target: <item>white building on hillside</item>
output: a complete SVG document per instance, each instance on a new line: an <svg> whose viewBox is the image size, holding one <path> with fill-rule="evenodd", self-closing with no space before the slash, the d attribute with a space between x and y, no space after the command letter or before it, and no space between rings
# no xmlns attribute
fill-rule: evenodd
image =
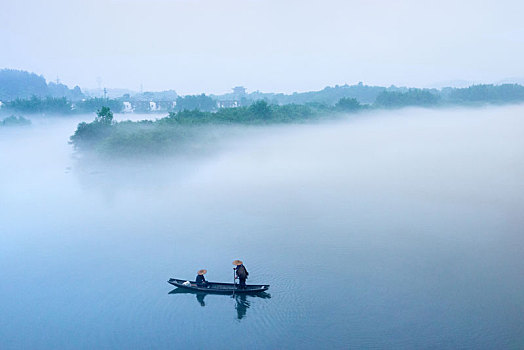
<svg viewBox="0 0 524 350"><path fill-rule="evenodd" d="M124 105L123 112L126 113L132 113L134 110L131 103L129 102L123 102L123 107Z"/></svg>

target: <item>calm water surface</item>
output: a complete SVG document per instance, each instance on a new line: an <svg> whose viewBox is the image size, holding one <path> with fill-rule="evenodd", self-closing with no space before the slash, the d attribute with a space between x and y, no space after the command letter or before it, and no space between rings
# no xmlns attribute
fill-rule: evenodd
<svg viewBox="0 0 524 350"><path fill-rule="evenodd" d="M92 120L92 115L69 118L34 118L32 127L0 130L0 337L1 349L155 349L188 347L225 349L260 348L375 348L410 349L431 348L524 349L524 106L468 110L405 110L354 118L341 122L315 125L238 129L203 155L118 164L96 163L75 156L67 140L80 120ZM169 277L194 278L198 269L208 268L208 280L231 281L233 259L242 258L251 275L247 283L270 283L270 291L258 297L203 296L174 290L166 282Z"/></svg>

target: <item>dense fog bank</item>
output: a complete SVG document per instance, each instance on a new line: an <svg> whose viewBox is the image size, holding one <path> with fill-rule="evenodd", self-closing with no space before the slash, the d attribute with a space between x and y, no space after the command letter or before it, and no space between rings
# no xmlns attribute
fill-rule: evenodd
<svg viewBox="0 0 524 350"><path fill-rule="evenodd" d="M520 342L523 330L523 266L524 156L524 105L479 109L412 109L364 114L337 121L302 125L244 126L209 128L214 137L202 152L146 159L107 160L80 156L67 141L79 122L93 117L35 119L29 128L0 128L0 272L5 283L0 284L0 297L7 301L0 316L0 337L5 348L31 348L128 347L146 348L153 342L162 348L174 345L205 347L207 336L212 336L218 347L225 347L240 330L247 336L238 342L242 348L256 343L262 347L349 347L448 348L473 347L503 348ZM204 304L192 294L169 294L168 277L193 278L198 269L207 268L209 280L230 281L232 259L242 258L250 272L250 283L270 283L271 298L233 299L207 296ZM338 288L323 288L332 284L336 274ZM326 316L337 326L326 327Z"/></svg>

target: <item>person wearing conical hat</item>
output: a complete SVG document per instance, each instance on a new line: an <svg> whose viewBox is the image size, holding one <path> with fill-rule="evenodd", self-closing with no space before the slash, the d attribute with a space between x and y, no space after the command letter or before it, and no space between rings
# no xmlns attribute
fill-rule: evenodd
<svg viewBox="0 0 524 350"><path fill-rule="evenodd" d="M232 264L236 266L235 268L236 276L239 280L239 288L241 289L245 289L246 287L246 278L247 280L249 274L242 261L238 260L236 260L232 262L234 263Z"/></svg>
<svg viewBox="0 0 524 350"><path fill-rule="evenodd" d="M206 287L209 285L204 276L204 274L208 272L207 271L206 269L202 269L198 271L196 278L196 283L198 287Z"/></svg>

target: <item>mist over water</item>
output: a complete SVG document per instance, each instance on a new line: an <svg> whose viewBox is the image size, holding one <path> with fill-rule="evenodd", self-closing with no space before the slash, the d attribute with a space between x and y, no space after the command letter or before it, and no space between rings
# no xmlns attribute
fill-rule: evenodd
<svg viewBox="0 0 524 350"><path fill-rule="evenodd" d="M75 154L67 142L79 121L92 120L93 116L34 119L31 128L0 130L0 299L0 338L3 348L175 348L183 346L225 348L461 348L521 348L524 344L524 214L524 105L481 109L409 109L353 115L342 121L286 126L215 128L215 141L206 154L184 155L146 161L94 161ZM169 277L193 279L198 269L208 268L208 281L232 281L232 259L241 258L250 272L248 283L271 283L268 296L260 297L199 296L188 293L174 293L166 282ZM133 116L137 120L161 116Z"/></svg>

